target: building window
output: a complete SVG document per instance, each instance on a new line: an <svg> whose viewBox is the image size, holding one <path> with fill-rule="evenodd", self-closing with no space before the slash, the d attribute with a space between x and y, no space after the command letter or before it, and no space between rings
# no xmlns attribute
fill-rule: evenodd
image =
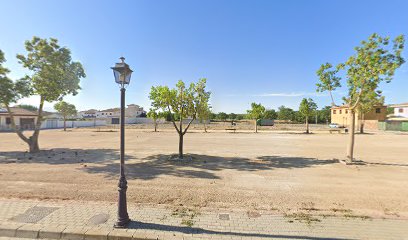
<svg viewBox="0 0 408 240"><path fill-rule="evenodd" d="M348 114L348 110L346 108L345 113Z"/></svg>
<svg viewBox="0 0 408 240"><path fill-rule="evenodd" d="M336 110L333 110L333 114L336 114Z"/></svg>
<svg viewBox="0 0 408 240"><path fill-rule="evenodd" d="M403 113L404 111L404 109L403 108L399 108L398 112L399 110L399 113Z"/></svg>
<svg viewBox="0 0 408 240"><path fill-rule="evenodd" d="M9 118L6 118L6 123L7 125L11 124L11 118L7 117Z"/></svg>
<svg viewBox="0 0 408 240"><path fill-rule="evenodd" d="M342 114L342 110L339 110L339 114Z"/></svg>
<svg viewBox="0 0 408 240"><path fill-rule="evenodd" d="M381 108L376 108L376 113L381 113Z"/></svg>

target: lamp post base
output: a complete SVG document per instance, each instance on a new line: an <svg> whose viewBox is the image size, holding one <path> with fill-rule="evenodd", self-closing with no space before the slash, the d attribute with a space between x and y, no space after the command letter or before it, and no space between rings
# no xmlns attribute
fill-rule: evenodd
<svg viewBox="0 0 408 240"><path fill-rule="evenodd" d="M114 228L126 228L128 224L129 224L131 220L128 218L126 219L118 219L114 225Z"/></svg>

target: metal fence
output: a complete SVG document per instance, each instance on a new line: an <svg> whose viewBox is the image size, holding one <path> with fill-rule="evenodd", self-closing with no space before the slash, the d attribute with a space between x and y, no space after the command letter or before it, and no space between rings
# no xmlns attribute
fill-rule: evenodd
<svg viewBox="0 0 408 240"><path fill-rule="evenodd" d="M379 130L390 131L408 131L408 122L396 121L388 121L384 122L379 122L378 124Z"/></svg>

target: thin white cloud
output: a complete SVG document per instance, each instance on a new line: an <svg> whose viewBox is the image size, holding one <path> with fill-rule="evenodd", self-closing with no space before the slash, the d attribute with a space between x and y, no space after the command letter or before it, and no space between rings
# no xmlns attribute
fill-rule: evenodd
<svg viewBox="0 0 408 240"><path fill-rule="evenodd" d="M268 93L251 95L251 96L256 97L297 97L314 96L327 96L327 93L309 92L296 92L286 93L280 92L282 93Z"/></svg>

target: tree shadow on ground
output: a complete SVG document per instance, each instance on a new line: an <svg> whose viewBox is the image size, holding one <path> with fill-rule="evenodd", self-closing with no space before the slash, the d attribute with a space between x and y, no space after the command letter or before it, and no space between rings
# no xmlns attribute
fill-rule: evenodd
<svg viewBox="0 0 408 240"><path fill-rule="evenodd" d="M217 231L204 229L196 227L179 226L175 226L160 224L150 223L146 223L135 221L131 221L128 226L129 229L138 229L155 230L163 232L164 231L174 232L178 232L186 234L210 234L216 237L232 237L232 239L240 237L260 237L264 238L285 239L298 239L317 240L321 240L325 239L332 240L342 240L346 238L342 238L318 237L304 236L287 235L279 234L269 234L241 232L223 231Z"/></svg>
<svg viewBox="0 0 408 240"><path fill-rule="evenodd" d="M388 163L378 162L374 162L360 161L361 163L361 165L374 165L387 166L404 167L408 167L408 164L398 163Z"/></svg>
<svg viewBox="0 0 408 240"><path fill-rule="evenodd" d="M37 153L32 153L19 151L5 152L0 152L0 164L19 163L29 164L32 163L39 163L56 165L61 164L89 163L94 163L111 162L119 159L119 153L117 150L109 149L81 149L59 148L55 148L48 150L42 150ZM128 158L131 156L125 156Z"/></svg>
<svg viewBox="0 0 408 240"><path fill-rule="evenodd" d="M290 169L295 168L303 168L338 163L338 160L320 160L312 158L294 157L270 156L262 156L254 159L239 157L226 157L205 155L195 154L191 154L192 160L181 161L169 160L173 155L160 154L145 157L139 162L134 162L126 163L126 175L128 179L137 179L148 180L156 178L163 175L192 178L215 179L219 179L215 172L228 169L246 172L265 170L270 170L280 168ZM117 163L107 163L103 165L91 166L83 170L92 173L100 173L104 174L108 177L114 177L117 173Z"/></svg>

